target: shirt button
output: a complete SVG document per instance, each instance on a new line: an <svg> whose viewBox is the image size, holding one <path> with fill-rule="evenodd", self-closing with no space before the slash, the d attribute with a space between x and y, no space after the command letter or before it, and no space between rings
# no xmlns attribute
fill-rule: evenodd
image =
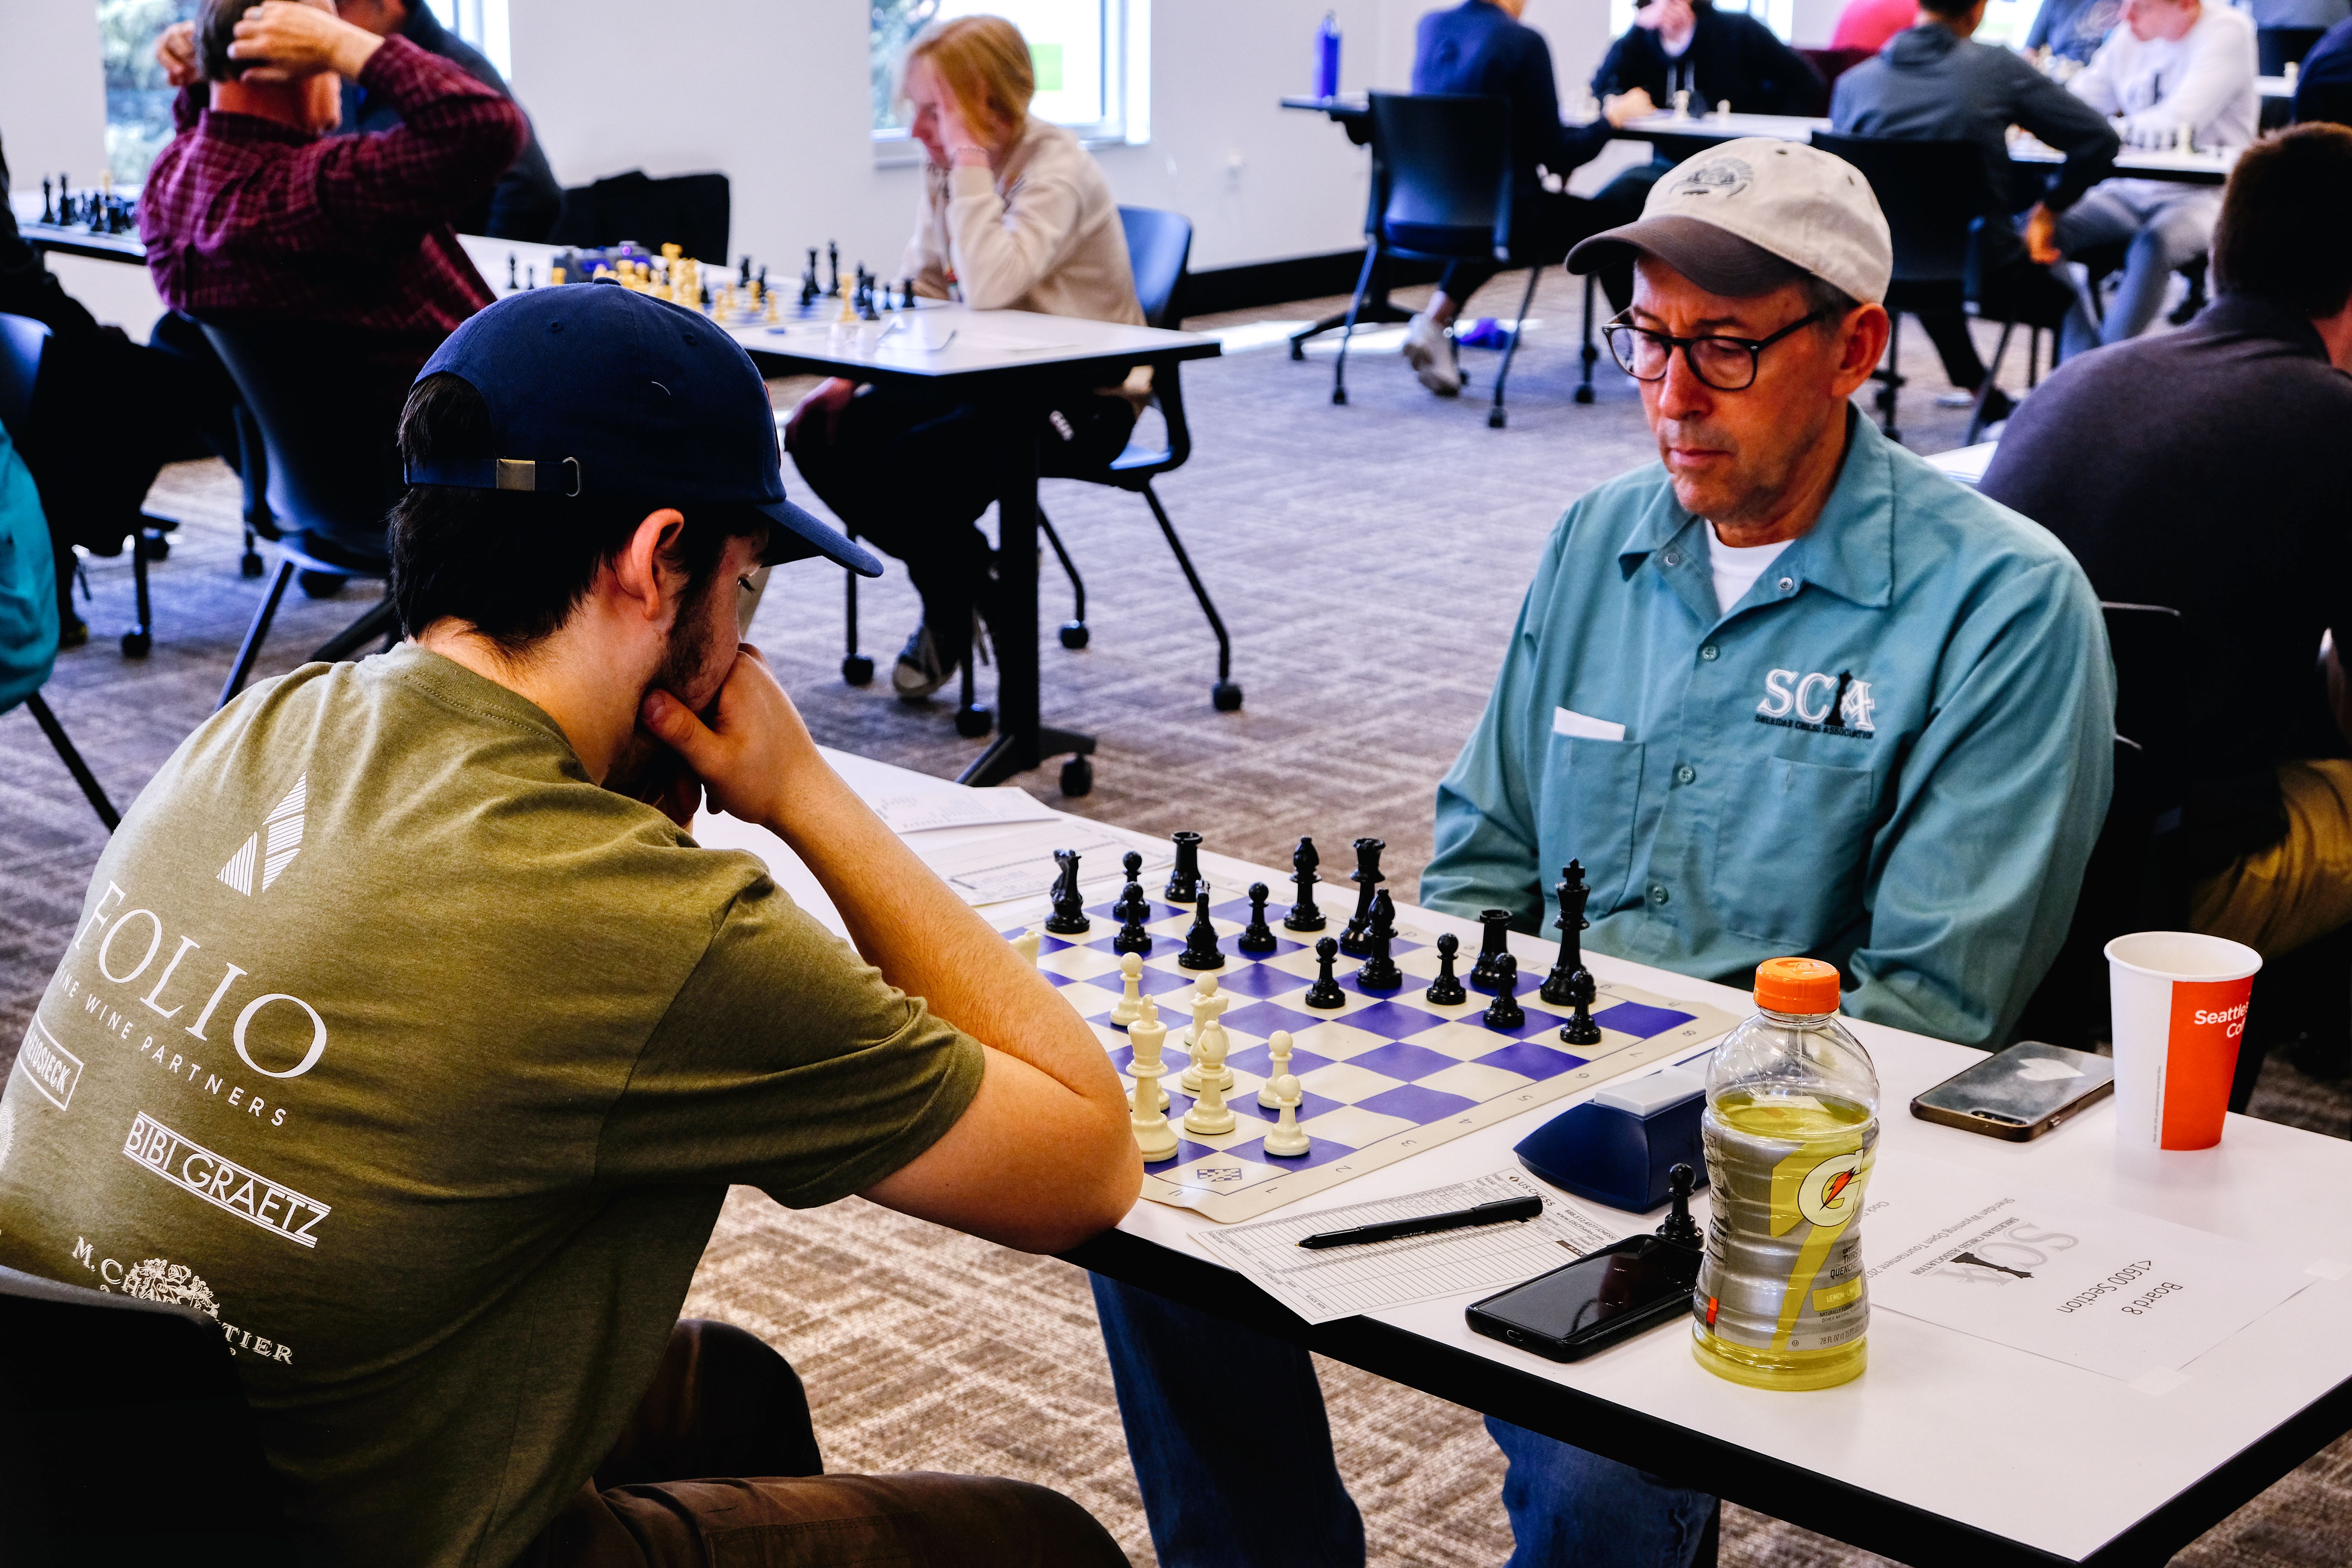
<svg viewBox="0 0 2352 1568"><path fill-rule="evenodd" d="M1712 662L1719 658L1719 650L1716 645L1710 644L1702 647L1700 650L1700 657L1705 660Z"/></svg>
<svg viewBox="0 0 2352 1568"><path fill-rule="evenodd" d="M1664 564L1669 567L1679 566L1682 558L1679 552L1675 551L1670 550L1664 553L1663 558Z"/></svg>
<svg viewBox="0 0 2352 1568"><path fill-rule="evenodd" d="M1669 900L1668 890L1664 885L1653 884L1648 890L1651 900L1655 904L1662 906L1666 904Z"/></svg>
<svg viewBox="0 0 2352 1568"><path fill-rule="evenodd" d="M1777 586L1779 591L1784 595L1793 591L1795 584L1793 578L1783 576L1778 580Z"/></svg>
<svg viewBox="0 0 2352 1568"><path fill-rule="evenodd" d="M1686 763L1676 767L1674 776L1678 784L1686 785L1694 782L1696 775L1695 769Z"/></svg>

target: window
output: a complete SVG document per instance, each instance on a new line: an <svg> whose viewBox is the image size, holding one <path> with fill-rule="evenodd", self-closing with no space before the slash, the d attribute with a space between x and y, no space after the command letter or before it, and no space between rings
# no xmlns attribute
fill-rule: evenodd
<svg viewBox="0 0 2352 1568"><path fill-rule="evenodd" d="M907 142L907 120L896 91L900 63L912 38L932 21L981 14L1002 15L1019 27L1030 47L1037 89L1031 111L1039 118L1070 127L1089 142L1140 142L1149 140L1148 75L1149 0L870 0L870 71L873 133L877 144L894 148Z"/></svg>
<svg viewBox="0 0 2352 1568"><path fill-rule="evenodd" d="M107 169L116 188L133 192L142 185L153 158L173 133L173 108L175 95L153 58L157 39L173 22L194 19L196 0L99 0L97 10L101 44L106 109ZM86 173L76 176L78 185L89 179Z"/></svg>
<svg viewBox="0 0 2352 1568"><path fill-rule="evenodd" d="M457 37L483 53L500 75L511 85L513 75L510 58L509 0L425 0L435 17Z"/></svg>

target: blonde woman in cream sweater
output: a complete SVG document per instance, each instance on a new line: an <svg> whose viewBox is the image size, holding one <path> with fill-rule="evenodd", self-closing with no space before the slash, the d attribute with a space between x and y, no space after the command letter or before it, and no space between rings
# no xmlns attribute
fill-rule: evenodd
<svg viewBox="0 0 2352 1568"><path fill-rule="evenodd" d="M900 83L915 137L928 153L923 197L899 276L912 279L917 292L986 310L1009 309L1142 325L1119 214L1103 171L1070 132L1028 114L1034 87L1028 47L1018 30L1002 17L971 16L933 25L910 46ZM969 658L976 623L992 608L992 551L976 521L996 498L993 412L939 393L829 379L803 400L787 425L787 447L804 479L851 531L903 562L923 602L923 617L896 663L893 686L907 701L929 698ZM1141 369L1120 386L1072 389L1045 418L1040 471L1068 476L1101 468L1124 448L1150 385Z"/></svg>

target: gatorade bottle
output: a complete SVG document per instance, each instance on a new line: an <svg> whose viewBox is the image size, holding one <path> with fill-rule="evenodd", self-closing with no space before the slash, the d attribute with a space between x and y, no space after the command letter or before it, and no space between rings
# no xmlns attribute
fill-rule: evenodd
<svg viewBox="0 0 2352 1568"><path fill-rule="evenodd" d="M1841 982L1834 965L1807 958L1777 958L1759 964L1753 992L1759 1012L1726 1037L1710 1058L1702 1137L1712 1194L1706 1252L1695 1292L1694 1352L1702 1366L1734 1382L1768 1389L1811 1390L1846 1382L1864 1371L1868 1312L1858 1224L1877 1138L1878 1082L1866 1050L1836 1018Z"/></svg>
<svg viewBox="0 0 2352 1568"><path fill-rule="evenodd" d="M1341 35L1334 13L1328 12L1318 31L1318 75L1317 97L1326 100L1336 97L1339 90Z"/></svg>

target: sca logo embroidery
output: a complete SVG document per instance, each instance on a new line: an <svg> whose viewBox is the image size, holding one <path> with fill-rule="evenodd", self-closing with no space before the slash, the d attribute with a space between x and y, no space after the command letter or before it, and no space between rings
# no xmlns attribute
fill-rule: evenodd
<svg viewBox="0 0 2352 1568"><path fill-rule="evenodd" d="M254 895L257 859L260 889L266 890L278 879L299 851L304 829L307 775L303 775L265 819L262 827L252 835L222 868L216 879L242 894Z"/></svg>
<svg viewBox="0 0 2352 1568"><path fill-rule="evenodd" d="M1738 195L1752 184L1753 173L1749 164L1738 157L1723 157L1709 160L1685 172L1679 177L1669 194L1674 196L1715 196L1727 198Z"/></svg>
<svg viewBox="0 0 2352 1568"><path fill-rule="evenodd" d="M1822 732L1843 733L1863 739L1874 739L1874 703L1870 681L1853 679L1851 671L1801 673L1796 669L1776 668L1767 672L1764 695L1756 710L1757 722Z"/></svg>

